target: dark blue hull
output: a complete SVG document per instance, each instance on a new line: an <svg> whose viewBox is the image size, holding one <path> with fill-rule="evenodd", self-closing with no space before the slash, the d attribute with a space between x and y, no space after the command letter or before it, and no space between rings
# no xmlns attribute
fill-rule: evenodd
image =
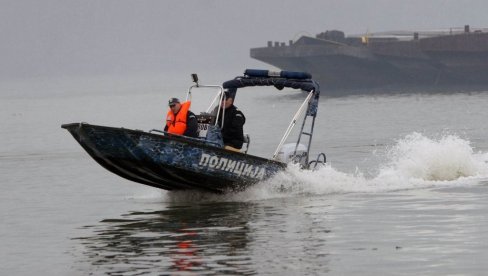
<svg viewBox="0 0 488 276"><path fill-rule="evenodd" d="M93 158L106 169L129 180L143 184L167 190L201 190L219 193L241 190L248 186L268 178L277 172L286 168L286 164L279 162L251 155L230 151L208 144L201 140L178 136L164 136L136 130L92 125L82 123L62 124L89 154Z"/></svg>

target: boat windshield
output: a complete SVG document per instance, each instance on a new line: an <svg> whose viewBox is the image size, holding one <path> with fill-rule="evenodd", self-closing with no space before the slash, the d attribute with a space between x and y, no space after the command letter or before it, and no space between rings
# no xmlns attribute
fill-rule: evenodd
<svg viewBox="0 0 488 276"><path fill-rule="evenodd" d="M223 88L219 86L201 86L197 87L193 86L189 89L187 96L187 100L191 100L191 110L197 115L202 112L210 113L214 108L220 104L220 96L223 90Z"/></svg>

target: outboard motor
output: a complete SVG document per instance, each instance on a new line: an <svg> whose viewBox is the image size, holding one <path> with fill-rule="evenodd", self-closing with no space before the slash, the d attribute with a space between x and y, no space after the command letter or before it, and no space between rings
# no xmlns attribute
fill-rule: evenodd
<svg viewBox="0 0 488 276"><path fill-rule="evenodd" d="M293 163L299 163L302 168L306 168L308 167L307 160L307 154L308 156L307 148L302 144L298 144L298 148L296 143L289 143L283 145L277 155L276 160L286 163L292 162Z"/></svg>

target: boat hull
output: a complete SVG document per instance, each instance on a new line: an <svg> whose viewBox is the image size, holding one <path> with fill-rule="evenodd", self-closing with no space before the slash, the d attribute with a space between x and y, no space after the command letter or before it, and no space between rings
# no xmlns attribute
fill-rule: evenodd
<svg viewBox="0 0 488 276"><path fill-rule="evenodd" d="M249 186L272 176L277 172L286 168L286 164L279 162L237 152L228 151L200 140L181 136L160 135L137 130L93 125L82 123L72 123L63 125L95 161L108 170L126 179L146 185L167 190L200 190L219 193L242 190Z"/></svg>

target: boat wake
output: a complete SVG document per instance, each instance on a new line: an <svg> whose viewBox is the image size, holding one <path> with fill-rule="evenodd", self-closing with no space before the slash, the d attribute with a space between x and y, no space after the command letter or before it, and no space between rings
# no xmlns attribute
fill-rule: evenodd
<svg viewBox="0 0 488 276"><path fill-rule="evenodd" d="M202 200L217 201L227 200L234 201L258 200L293 196L303 194L315 195L349 193L372 193L449 186L474 185L488 178L488 152L475 152L468 140L463 139L456 135L445 135L438 139L429 138L419 133L413 133L397 141L396 144L386 150L386 163L378 165L376 175L367 178L359 169L354 173L345 173L338 170L329 164L314 171L301 170L296 166L291 166L286 170L277 174L272 178L257 184L240 193L224 195L211 195L193 192L172 192L166 193L167 200L174 201Z"/></svg>

